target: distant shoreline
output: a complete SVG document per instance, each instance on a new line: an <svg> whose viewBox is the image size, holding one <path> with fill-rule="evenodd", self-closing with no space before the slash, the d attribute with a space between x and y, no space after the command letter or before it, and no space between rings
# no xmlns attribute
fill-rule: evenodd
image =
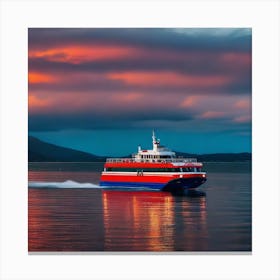
<svg viewBox="0 0 280 280"><path fill-rule="evenodd" d="M34 137L29 136L28 141L28 162L62 162L81 163L100 162L104 163L109 156L99 156L81 151L51 144L40 140ZM252 158L252 154L247 152L235 153L220 153L202 154L198 154L175 151L176 155L180 158L196 158L200 162L246 162L246 161L250 162ZM131 157L131 155L123 155L125 156L114 157L110 156L110 157L115 158L122 158Z"/></svg>

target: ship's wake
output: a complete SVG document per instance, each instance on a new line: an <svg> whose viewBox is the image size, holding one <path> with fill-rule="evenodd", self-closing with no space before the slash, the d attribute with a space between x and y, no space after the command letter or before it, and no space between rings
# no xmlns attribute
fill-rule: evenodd
<svg viewBox="0 0 280 280"><path fill-rule="evenodd" d="M47 182L29 181L28 183L28 187L33 188L66 188L93 189L105 189L116 190L137 191L159 191L157 190L152 190L146 187L137 187L137 189L124 186L125 187L120 186L116 187L108 186L101 186L96 184L90 183L82 183L70 180L66 180L68 181L60 182Z"/></svg>
<svg viewBox="0 0 280 280"><path fill-rule="evenodd" d="M32 182L34 181L28 182L28 187L37 188L99 188L101 189L102 187L96 184L90 183L80 183L75 181L69 180L62 182Z"/></svg>

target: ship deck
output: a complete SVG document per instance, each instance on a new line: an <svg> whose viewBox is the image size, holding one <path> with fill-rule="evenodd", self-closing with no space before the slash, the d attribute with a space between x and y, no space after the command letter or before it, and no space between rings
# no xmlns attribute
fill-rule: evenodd
<svg viewBox="0 0 280 280"><path fill-rule="evenodd" d="M197 159L195 158L185 158L159 159L144 159L126 158L107 158L106 163L197 163Z"/></svg>

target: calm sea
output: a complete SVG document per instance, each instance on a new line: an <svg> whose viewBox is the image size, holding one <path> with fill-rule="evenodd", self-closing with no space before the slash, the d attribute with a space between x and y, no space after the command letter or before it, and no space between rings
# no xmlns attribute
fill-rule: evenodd
<svg viewBox="0 0 280 280"><path fill-rule="evenodd" d="M184 251L188 252L201 251L251 251L252 246L251 211L252 198L251 185L251 163L204 163L205 169L208 173L208 181L198 189L202 191L196 195L172 196L171 194L158 191L134 191L105 189L98 186L101 171L103 167L103 163L29 163L28 214L28 240L29 252L94 252L98 251L143 252Z"/></svg>

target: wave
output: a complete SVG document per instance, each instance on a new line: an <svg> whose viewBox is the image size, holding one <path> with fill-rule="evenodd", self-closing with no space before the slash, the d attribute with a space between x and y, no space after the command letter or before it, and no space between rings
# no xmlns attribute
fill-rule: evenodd
<svg viewBox="0 0 280 280"><path fill-rule="evenodd" d="M139 187L135 188L135 187L120 186L116 187L108 186L101 186L96 184L90 183L80 183L75 181L69 180L62 182L47 182L29 181L28 183L28 187L33 188L72 188L99 189L121 190L132 191L154 191L156 192L160 190L153 190L149 188L142 186L144 187Z"/></svg>
<svg viewBox="0 0 280 280"><path fill-rule="evenodd" d="M95 184L89 183L81 183L70 180L66 180L68 181L60 182L34 182L32 181L28 183L28 187L37 188L101 188L100 186Z"/></svg>

